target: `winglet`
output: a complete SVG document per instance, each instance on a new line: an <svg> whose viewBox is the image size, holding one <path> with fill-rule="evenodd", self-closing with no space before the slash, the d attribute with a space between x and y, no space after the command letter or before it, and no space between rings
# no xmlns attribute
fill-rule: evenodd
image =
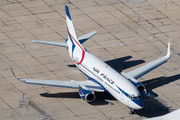
<svg viewBox="0 0 180 120"><path fill-rule="evenodd" d="M169 58L170 58L171 55L170 50L170 42L168 42L168 47L166 57Z"/></svg>
<svg viewBox="0 0 180 120"><path fill-rule="evenodd" d="M32 42L35 42L37 40L32 40Z"/></svg>
<svg viewBox="0 0 180 120"><path fill-rule="evenodd" d="M22 82L25 82L23 80L19 79L15 76L14 72L10 66L10 69L14 77L18 80Z"/></svg>
<svg viewBox="0 0 180 120"><path fill-rule="evenodd" d="M10 68L10 69L14 77L17 79L17 78L14 73L11 67Z"/></svg>

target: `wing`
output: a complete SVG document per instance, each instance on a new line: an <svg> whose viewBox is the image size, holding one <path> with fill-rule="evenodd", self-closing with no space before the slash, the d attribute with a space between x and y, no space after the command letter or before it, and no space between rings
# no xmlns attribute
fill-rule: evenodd
<svg viewBox="0 0 180 120"><path fill-rule="evenodd" d="M79 89L79 86L85 86L90 90L97 92L104 92L103 88L99 85L98 84L88 80L84 81L77 81L73 80L69 81L63 81L53 80L49 80L33 79L20 79L16 77L12 69L13 68L10 68L12 72L12 73L16 79L22 82L26 82L24 83L28 84L43 85L48 86L63 87L68 88Z"/></svg>
<svg viewBox="0 0 180 120"><path fill-rule="evenodd" d="M170 43L168 43L168 48L166 56L162 57L147 64L138 68L127 73L122 73L124 72L120 73L127 78L132 78L137 79L148 73L156 68L161 65L165 63L166 61L167 63L167 61L170 57Z"/></svg>

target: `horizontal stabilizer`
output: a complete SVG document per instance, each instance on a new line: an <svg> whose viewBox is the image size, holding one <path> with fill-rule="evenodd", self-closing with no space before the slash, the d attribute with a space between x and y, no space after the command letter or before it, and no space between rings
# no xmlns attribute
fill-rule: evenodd
<svg viewBox="0 0 180 120"><path fill-rule="evenodd" d="M64 42L60 42L48 41L44 41L32 40L32 42L45 44L59 46L64 47L68 47L66 43Z"/></svg>
<svg viewBox="0 0 180 120"><path fill-rule="evenodd" d="M87 40L89 39L97 33L98 32L94 31L90 33L89 33L78 38L79 42L82 44Z"/></svg>

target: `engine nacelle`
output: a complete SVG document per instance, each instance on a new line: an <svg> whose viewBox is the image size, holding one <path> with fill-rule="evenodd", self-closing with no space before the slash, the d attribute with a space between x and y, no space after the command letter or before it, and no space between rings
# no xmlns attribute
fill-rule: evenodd
<svg viewBox="0 0 180 120"><path fill-rule="evenodd" d="M94 101L96 97L95 96L94 91L92 91L81 88L80 90L79 88L79 94L82 99L88 102L93 102Z"/></svg>
<svg viewBox="0 0 180 120"><path fill-rule="evenodd" d="M132 77L129 77L128 80L132 81L130 82L134 84L141 94L142 95L146 93L147 92L145 86L143 84Z"/></svg>

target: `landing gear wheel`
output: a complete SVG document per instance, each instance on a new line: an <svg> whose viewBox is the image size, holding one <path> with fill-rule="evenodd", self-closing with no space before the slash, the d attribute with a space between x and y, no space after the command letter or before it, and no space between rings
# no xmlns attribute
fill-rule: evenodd
<svg viewBox="0 0 180 120"><path fill-rule="evenodd" d="M134 109L130 108L130 114L135 114L135 113Z"/></svg>

